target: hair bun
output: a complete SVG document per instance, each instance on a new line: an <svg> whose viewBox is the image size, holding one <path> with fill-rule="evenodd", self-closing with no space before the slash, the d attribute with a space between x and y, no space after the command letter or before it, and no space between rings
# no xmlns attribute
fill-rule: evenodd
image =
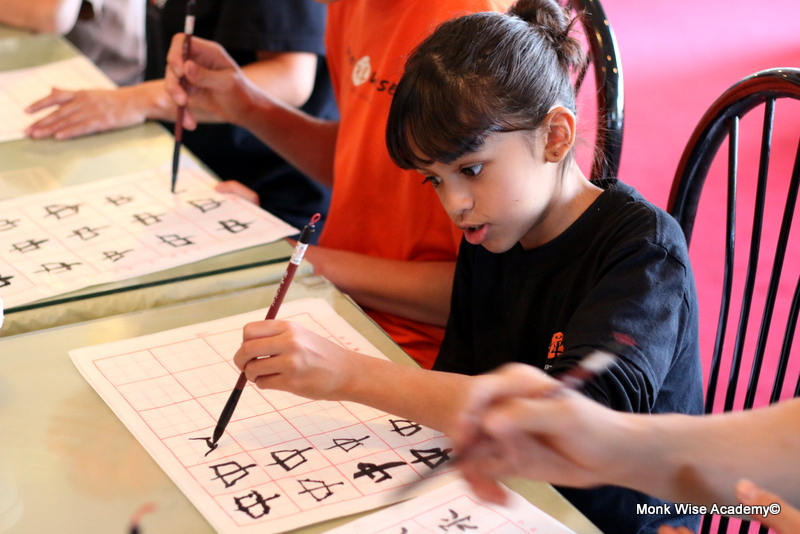
<svg viewBox="0 0 800 534"><path fill-rule="evenodd" d="M571 20L567 9L554 0L518 0L508 9L508 14L520 18L541 34L551 46L557 55L561 63L568 69L581 70L586 63L587 57L579 41L570 35L577 18Z"/></svg>

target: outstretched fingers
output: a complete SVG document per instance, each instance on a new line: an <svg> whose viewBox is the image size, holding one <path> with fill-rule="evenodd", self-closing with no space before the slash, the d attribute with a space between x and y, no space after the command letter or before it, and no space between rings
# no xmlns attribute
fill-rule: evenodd
<svg viewBox="0 0 800 534"><path fill-rule="evenodd" d="M76 92L64 90L54 87L53 87L49 95L29 105L25 110L26 113L33 113L54 105L61 105L70 101L74 98Z"/></svg>

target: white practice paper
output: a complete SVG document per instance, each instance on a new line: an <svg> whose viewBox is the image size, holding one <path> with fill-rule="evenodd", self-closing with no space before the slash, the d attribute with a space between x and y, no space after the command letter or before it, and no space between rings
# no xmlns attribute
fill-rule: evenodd
<svg viewBox="0 0 800 534"><path fill-rule="evenodd" d="M393 506L327 532L326 534L438 534L447 533L538 534L576 534L572 530L563 525L517 494L509 490L506 505L501 506L479 500L463 480L459 479L422 496Z"/></svg>
<svg viewBox="0 0 800 534"><path fill-rule="evenodd" d="M198 167L181 167L176 194L170 193L170 174L166 167L12 199L0 201L0 296L9 308L94 285L127 279L186 264L224 253L274 241L298 231L259 207L232 195L214 192L215 179Z"/></svg>
<svg viewBox="0 0 800 534"><path fill-rule="evenodd" d="M0 142L25 138L24 130L33 123L50 114L55 108L45 109L30 115L24 111L28 106L50 94L54 87L67 90L102 89L113 89L117 86L108 78L87 58L83 56L76 57L40 66L1 72L0 73Z"/></svg>
<svg viewBox="0 0 800 534"><path fill-rule="evenodd" d="M433 471L430 485L451 481L455 470L446 463L452 448L449 439L440 432L359 404L348 402L314 401L280 391L262 390L247 384L237 408L216 449L210 451L207 441L239 375L231 359L241 343L243 324L264 318L266 309L152 335L70 351L71 358L85 378L217 531L224 533L276 533L392 503L404 497L396 490ZM278 317L294 321L340 345L375 357L386 358L322 299L308 299L284 303Z"/></svg>

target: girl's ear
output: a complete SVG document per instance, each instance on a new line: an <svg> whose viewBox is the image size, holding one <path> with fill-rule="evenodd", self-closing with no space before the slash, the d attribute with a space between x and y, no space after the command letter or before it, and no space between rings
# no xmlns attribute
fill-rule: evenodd
<svg viewBox="0 0 800 534"><path fill-rule="evenodd" d="M576 135L576 120L575 116L569 109L560 106L552 109L545 118L542 125L547 136L547 140L545 148L545 160L551 163L558 163L562 161L575 143Z"/></svg>

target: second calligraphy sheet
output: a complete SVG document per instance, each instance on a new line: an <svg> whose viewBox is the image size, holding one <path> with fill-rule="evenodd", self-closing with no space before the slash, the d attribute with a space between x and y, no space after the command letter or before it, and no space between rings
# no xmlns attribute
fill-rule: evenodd
<svg viewBox="0 0 800 534"><path fill-rule="evenodd" d="M199 167L182 167L176 195L170 192L168 171L163 167L8 200L0 201L0 296L9 308L103 283L128 279L187 264L224 253L272 242L298 231L259 207L232 195L215 192L216 179Z"/></svg>

